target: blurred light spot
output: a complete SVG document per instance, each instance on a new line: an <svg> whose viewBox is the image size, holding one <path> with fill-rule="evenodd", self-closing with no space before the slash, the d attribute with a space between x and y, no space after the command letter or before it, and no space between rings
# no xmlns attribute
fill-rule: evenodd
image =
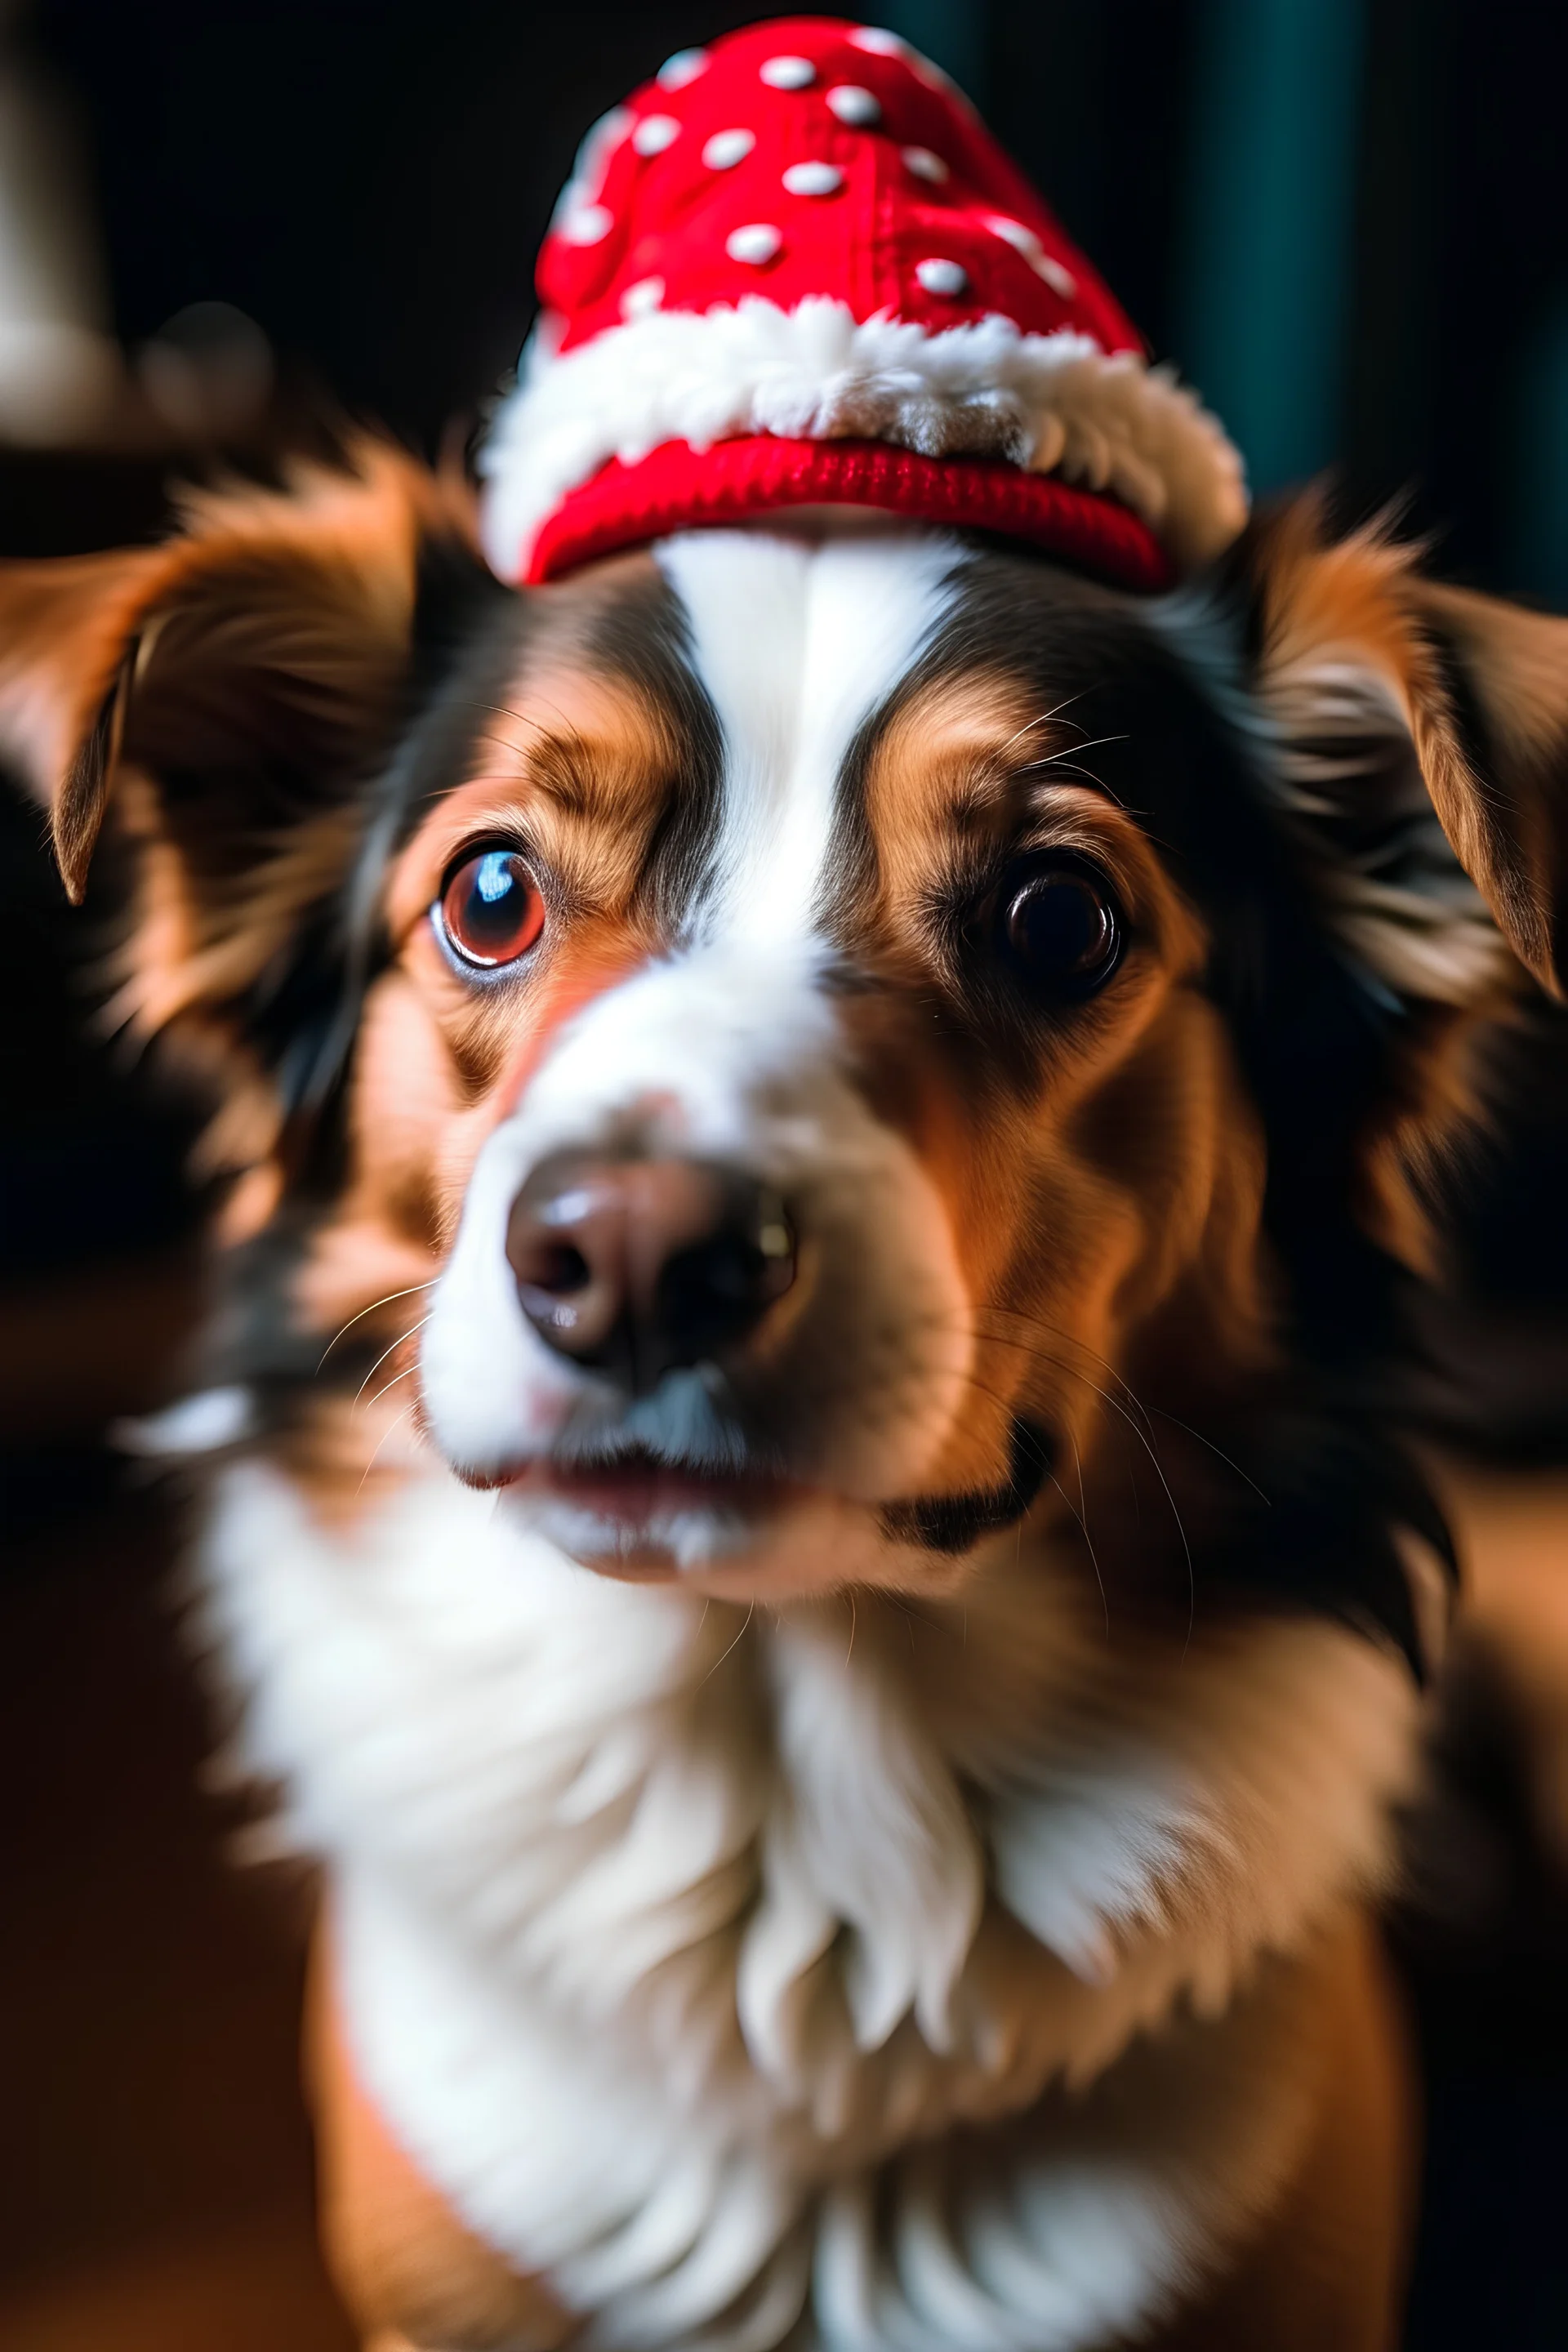
<svg viewBox="0 0 1568 2352"><path fill-rule="evenodd" d="M121 381L120 355L111 340L88 327L59 319L0 318L0 437L33 446L58 446L94 439L112 409Z"/></svg>
<svg viewBox="0 0 1568 2352"><path fill-rule="evenodd" d="M116 1423L110 1433L115 1446L124 1453L153 1458L212 1452L243 1440L254 1427L254 1406L250 1390L242 1386L226 1386L195 1393L156 1414Z"/></svg>
<svg viewBox="0 0 1568 2352"><path fill-rule="evenodd" d="M177 313L140 352L137 368L146 397L162 423L179 437L197 440L220 439L242 434L258 423L270 395L275 373L271 347L261 329L246 313L225 302L208 301L190 306Z"/></svg>

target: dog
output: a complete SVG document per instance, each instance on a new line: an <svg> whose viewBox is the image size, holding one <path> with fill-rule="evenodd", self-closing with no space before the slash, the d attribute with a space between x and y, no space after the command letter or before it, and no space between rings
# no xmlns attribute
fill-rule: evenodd
<svg viewBox="0 0 1568 2352"><path fill-rule="evenodd" d="M324 1879L310 2031L326 2242L350 2310L376 2346L1028 2347L1391 2345L1413 2183L1410 2063L1375 1934L1441 1641L1451 1552L1397 1420L1405 1300L1432 1263L1437 1170L1469 1114L1476 1042L1532 982L1560 985L1568 625L1436 583L1387 535L1331 536L1310 498L1256 520L1219 563L1163 596L1120 589L1036 551L883 515L813 509L672 536L519 590L483 562L465 488L371 439L284 487L204 492L166 544L5 572L0 732L78 897L107 810L138 874L113 1017L181 1052L216 1094L205 1165L225 1171L205 1384L160 1431L200 1471L202 1623L240 1705L239 1753Z"/></svg>

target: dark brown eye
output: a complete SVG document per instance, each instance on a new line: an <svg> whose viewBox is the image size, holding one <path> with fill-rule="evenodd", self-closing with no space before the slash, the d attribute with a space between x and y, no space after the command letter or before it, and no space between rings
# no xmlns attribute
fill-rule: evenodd
<svg viewBox="0 0 1568 2352"><path fill-rule="evenodd" d="M1090 867L1063 859L1037 866L1011 880L1000 901L1000 948L1006 961L1032 992L1076 1000L1093 992L1111 975L1121 957L1124 937L1119 911L1107 886Z"/></svg>
<svg viewBox="0 0 1568 2352"><path fill-rule="evenodd" d="M543 928L545 908L540 889L520 852L493 847L468 856L447 877L437 910L437 926L453 950L466 962L484 969L514 963L535 944Z"/></svg>

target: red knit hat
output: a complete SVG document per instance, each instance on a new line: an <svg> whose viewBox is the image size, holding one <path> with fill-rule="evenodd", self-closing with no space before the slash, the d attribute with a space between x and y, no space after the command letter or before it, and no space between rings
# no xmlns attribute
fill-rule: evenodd
<svg viewBox="0 0 1568 2352"><path fill-rule="evenodd" d="M829 18L795 16L753 26L677 57L587 136L541 252L539 324L484 451L486 547L503 578L540 583L591 558L691 525L726 522L795 504L847 503L1014 535L1135 586L1157 586L1223 549L1247 517L1240 460L1215 421L1163 370L1148 367L1137 334L1108 289L947 79L895 35Z"/></svg>

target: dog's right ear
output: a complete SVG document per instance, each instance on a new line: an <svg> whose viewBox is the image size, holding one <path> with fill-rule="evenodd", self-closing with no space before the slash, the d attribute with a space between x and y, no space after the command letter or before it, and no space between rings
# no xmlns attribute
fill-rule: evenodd
<svg viewBox="0 0 1568 2352"><path fill-rule="evenodd" d="M327 805L345 771L360 765L395 714L408 657L422 557L435 539L472 550L471 527L460 496L387 444L363 439L342 468L300 467L281 493L241 487L188 498L180 532L159 547L0 568L0 756L46 805L66 891L79 902L91 854L117 776L133 770L149 783L156 808L147 830L164 838L195 880L210 879L226 897L236 862L252 861Z"/></svg>
<svg viewBox="0 0 1568 2352"><path fill-rule="evenodd" d="M101 822L129 680L145 619L174 576L169 550L124 551L57 562L11 563L0 570L0 759L47 807L56 856L69 898L81 902L90 854Z"/></svg>
<svg viewBox="0 0 1568 2352"><path fill-rule="evenodd" d="M389 444L364 438L340 467L299 467L281 491L238 485L187 499L181 530L161 547L0 569L0 759L47 808L66 890L79 901L94 843L111 801L134 857L134 894L111 1015L141 1038L169 1032L219 1092L219 1111L203 1149L206 1166L243 1171L270 1156L296 1113L310 1113L331 1088L366 943L351 937L347 887L375 803L372 788L417 701L468 640L476 606L508 595L479 554L467 488L434 476Z"/></svg>

